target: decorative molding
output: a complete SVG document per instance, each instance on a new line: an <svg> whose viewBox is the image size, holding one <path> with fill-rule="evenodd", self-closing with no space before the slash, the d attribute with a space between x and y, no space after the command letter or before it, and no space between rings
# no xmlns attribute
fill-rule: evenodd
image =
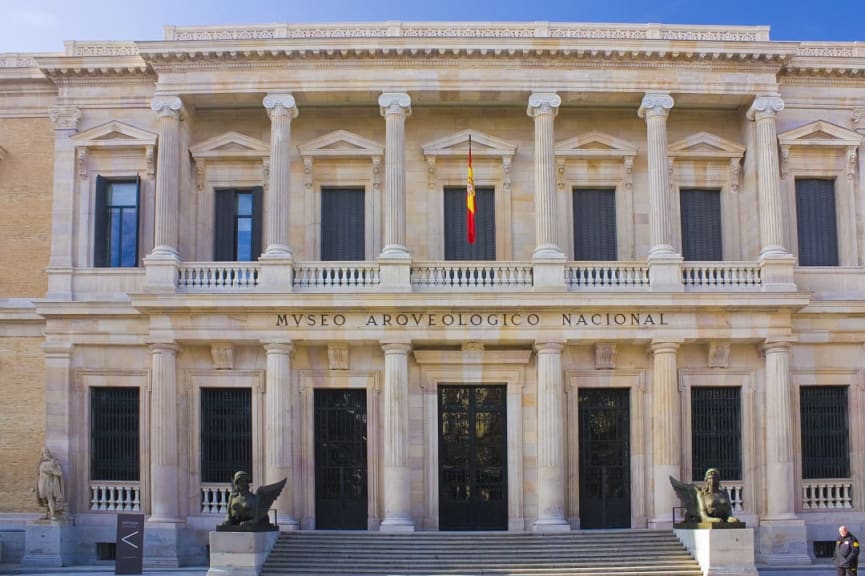
<svg viewBox="0 0 865 576"><path fill-rule="evenodd" d="M720 368L725 369L729 367L730 344L726 342L710 342L708 349L708 358L707 363L709 368Z"/></svg>
<svg viewBox="0 0 865 576"><path fill-rule="evenodd" d="M531 361L532 351L527 349L503 350L481 350L470 349L466 350L413 350L412 353L417 364L422 365L438 365L442 366L455 365L461 366L466 365L526 365Z"/></svg>
<svg viewBox="0 0 865 576"><path fill-rule="evenodd" d="M746 148L739 144L725 139L719 136L703 131L694 134L686 138L673 143L668 146L668 157L675 159L701 159L725 161L729 159L741 159L744 155Z"/></svg>
<svg viewBox="0 0 865 576"><path fill-rule="evenodd" d="M533 92L530 96L528 101L527 112L528 116L534 118L539 115L546 114L550 114L556 116L562 101L560 96L553 92L548 93L544 92Z"/></svg>
<svg viewBox="0 0 865 576"><path fill-rule="evenodd" d="M384 146L378 143L345 130L336 130L297 146L303 159L312 158L357 158L382 157L384 153Z"/></svg>
<svg viewBox="0 0 865 576"><path fill-rule="evenodd" d="M857 108L852 111L851 116L851 122L854 127L854 131L861 135L865 135L865 108Z"/></svg>
<svg viewBox="0 0 865 576"><path fill-rule="evenodd" d="M70 107L60 106L49 109L49 116L53 124L55 130L76 130L79 121L81 117L81 112L79 108L75 107Z"/></svg>
<svg viewBox="0 0 865 576"><path fill-rule="evenodd" d="M151 178L155 173L154 151L158 135L154 132L142 129L126 123L115 120L102 124L79 133L71 137L77 148L79 176L82 180L88 177L88 158L89 152L95 149L112 151L130 149L143 149L144 155L145 172Z"/></svg>
<svg viewBox="0 0 865 576"><path fill-rule="evenodd" d="M332 344L327 347L329 370L348 370L350 365L349 346L346 344Z"/></svg>
<svg viewBox="0 0 865 576"><path fill-rule="evenodd" d="M85 180L88 175L88 150L86 147L82 147L77 150L77 155L78 173L80 180Z"/></svg>
<svg viewBox="0 0 865 576"><path fill-rule="evenodd" d="M65 52L66 56L90 57L97 56L134 56L138 55L138 50L135 42L117 41L67 41L65 44Z"/></svg>
<svg viewBox="0 0 865 576"><path fill-rule="evenodd" d="M500 139L478 131L468 129L427 143L422 146L424 156L429 163L429 157L467 158L469 136L471 136L473 158L512 158L516 152L517 146Z"/></svg>
<svg viewBox="0 0 865 576"><path fill-rule="evenodd" d="M283 94L269 94L264 97L263 101L263 105L266 109L269 117L273 120L274 116L288 116L292 119L297 117L299 112L293 95L287 93Z"/></svg>
<svg viewBox="0 0 865 576"><path fill-rule="evenodd" d="M303 158L304 172L304 183L305 189L307 193L311 193L313 185L313 160L310 156L306 158Z"/></svg>
<svg viewBox="0 0 865 576"><path fill-rule="evenodd" d="M233 160L256 159L270 158L270 146L267 142L233 131L229 131L189 147L190 155L196 160L202 159Z"/></svg>
<svg viewBox="0 0 865 576"><path fill-rule="evenodd" d="M616 367L616 363L617 347L615 343L597 343L595 346L595 369L600 370L614 370Z"/></svg>
<svg viewBox="0 0 865 576"><path fill-rule="evenodd" d="M384 92L379 96L378 103L380 107L380 113L383 117L388 114L395 114L404 115L408 117L412 115L411 102L411 98L407 93L393 92Z"/></svg>
<svg viewBox="0 0 865 576"><path fill-rule="evenodd" d="M741 158L729 158L729 179L731 192L735 194L739 191L741 168Z"/></svg>
<svg viewBox="0 0 865 576"><path fill-rule="evenodd" d="M233 345L228 342L216 342L211 344L211 357L215 369L220 370L233 370L234 366L233 357Z"/></svg>
<svg viewBox="0 0 865 576"><path fill-rule="evenodd" d="M854 146L850 146L847 150L847 166L846 173L848 180L852 180L855 178L858 154L858 147Z"/></svg>
<svg viewBox="0 0 865 576"><path fill-rule="evenodd" d="M784 102L779 95L762 95L755 98L745 116L750 120L758 120L765 117L774 117L776 114L784 109Z"/></svg>
<svg viewBox="0 0 865 576"><path fill-rule="evenodd" d="M806 147L857 147L863 142L863 136L853 131L823 120L818 120L785 132L778 135L778 139L782 147L801 146Z"/></svg>
<svg viewBox="0 0 865 576"><path fill-rule="evenodd" d="M554 147L555 157L597 159L617 159L634 158L637 154L639 149L636 145L624 140L599 131L592 131L556 143Z"/></svg>
<svg viewBox="0 0 865 576"><path fill-rule="evenodd" d="M640 106L638 110L638 116L641 118L646 118L650 116L655 116L662 115L666 117L669 111L674 105L674 100L668 93L646 93L643 98Z"/></svg>

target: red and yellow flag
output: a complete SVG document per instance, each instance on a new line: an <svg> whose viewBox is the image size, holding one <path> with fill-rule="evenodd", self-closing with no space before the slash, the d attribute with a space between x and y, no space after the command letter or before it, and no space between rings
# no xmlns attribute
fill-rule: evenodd
<svg viewBox="0 0 865 576"><path fill-rule="evenodd" d="M467 243L474 244L476 232L475 223L476 205L472 163L471 142L471 135L469 135L468 165L467 174L466 198L467 218Z"/></svg>

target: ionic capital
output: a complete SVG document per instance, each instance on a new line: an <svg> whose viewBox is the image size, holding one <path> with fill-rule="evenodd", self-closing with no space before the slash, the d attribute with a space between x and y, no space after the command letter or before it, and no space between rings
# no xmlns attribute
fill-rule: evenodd
<svg viewBox="0 0 865 576"><path fill-rule="evenodd" d="M655 355L667 353L668 354L673 354L677 352L682 342L674 341L653 340L650 346L651 351Z"/></svg>
<svg viewBox="0 0 865 576"><path fill-rule="evenodd" d="M50 108L49 112L49 116L54 126L55 130L76 130L78 122L81 116L81 112L79 108L75 107L61 107Z"/></svg>
<svg viewBox="0 0 865 576"><path fill-rule="evenodd" d="M180 120L183 109L183 105L181 99L176 96L156 96L151 101L151 109L156 112L159 118L171 118L175 120Z"/></svg>
<svg viewBox="0 0 865 576"><path fill-rule="evenodd" d="M851 120L855 131L860 134L865 134L865 108L857 108L852 111Z"/></svg>
<svg viewBox="0 0 865 576"><path fill-rule="evenodd" d="M180 347L177 344L169 342L154 342L149 345L151 351L154 355L159 354L169 354L176 355L180 351Z"/></svg>
<svg viewBox="0 0 865 576"><path fill-rule="evenodd" d="M674 104L673 98L668 93L646 93L642 99L638 114L639 118L648 118L654 116L667 116L669 110L673 108Z"/></svg>
<svg viewBox="0 0 865 576"><path fill-rule="evenodd" d="M771 337L766 339L761 346L761 350L764 354L777 353L788 353L792 343L796 341L796 338L792 336L787 337L782 336L780 337Z"/></svg>
<svg viewBox="0 0 865 576"><path fill-rule="evenodd" d="M267 111L268 115L272 120L276 117L288 116L292 119L296 118L299 112L296 106L296 102L292 94L269 94L264 97L263 104Z"/></svg>
<svg viewBox="0 0 865 576"><path fill-rule="evenodd" d="M382 349L386 355L406 355L411 351L412 347L411 344L406 342L382 342L381 345Z"/></svg>
<svg viewBox="0 0 865 576"><path fill-rule="evenodd" d="M764 95L756 97L746 115L749 120L757 120L768 117L774 117L779 112L784 109L784 103L779 95Z"/></svg>
<svg viewBox="0 0 865 576"><path fill-rule="evenodd" d="M411 115L412 111L411 106L411 98L407 93L397 92L383 92L379 97L378 101L380 108L380 113L383 117L389 114L399 114L407 117Z"/></svg>
<svg viewBox="0 0 865 576"><path fill-rule="evenodd" d="M286 355L291 356L295 350L292 342L273 342L263 342L263 346L268 356L274 355L272 356Z"/></svg>
<svg viewBox="0 0 865 576"><path fill-rule="evenodd" d="M534 347L535 351L539 354L543 353L548 354L560 354L564 347L564 343L557 341L548 341L546 342L535 342Z"/></svg>
<svg viewBox="0 0 865 576"><path fill-rule="evenodd" d="M557 115L558 109L561 104L561 97L555 93L545 93L537 92L530 95L526 114L530 117L534 118L540 115L547 114Z"/></svg>

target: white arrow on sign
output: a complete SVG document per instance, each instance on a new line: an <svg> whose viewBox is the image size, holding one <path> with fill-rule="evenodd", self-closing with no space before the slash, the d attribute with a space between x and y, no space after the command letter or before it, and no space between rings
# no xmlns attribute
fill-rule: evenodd
<svg viewBox="0 0 865 576"><path fill-rule="evenodd" d="M140 548L139 547L127 539L139 533L138 531L135 531L121 538L121 541L136 549Z"/></svg>

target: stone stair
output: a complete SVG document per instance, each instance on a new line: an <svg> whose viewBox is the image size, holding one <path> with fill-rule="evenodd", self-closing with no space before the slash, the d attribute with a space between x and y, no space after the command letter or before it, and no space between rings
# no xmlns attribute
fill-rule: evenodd
<svg viewBox="0 0 865 576"><path fill-rule="evenodd" d="M483 575L533 576L572 575L611 576L701 576L701 569L670 530L606 530L600 531L547 534L494 532L418 532L411 534L387 534L376 532L300 531L282 533L264 566L262 576L307 574L350 575L424 575L429 576L452 575L466 576Z"/></svg>

